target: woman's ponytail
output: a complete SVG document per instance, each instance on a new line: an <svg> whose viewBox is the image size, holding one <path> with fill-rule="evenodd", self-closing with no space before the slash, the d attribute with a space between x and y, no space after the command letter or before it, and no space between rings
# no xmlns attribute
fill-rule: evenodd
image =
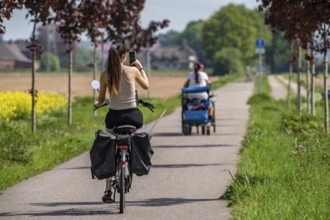
<svg viewBox="0 0 330 220"><path fill-rule="evenodd" d="M201 67L200 66L198 63L195 63L194 66L194 70L195 76L194 74L195 78L195 81L198 85L199 81L199 71Z"/></svg>
<svg viewBox="0 0 330 220"><path fill-rule="evenodd" d="M109 91L110 95L115 95L119 93L120 88L120 84L121 70L122 72L121 66L121 62L122 56L126 53L126 49L124 43L119 45L113 43L110 48L109 50L107 67L106 70L107 74Z"/></svg>

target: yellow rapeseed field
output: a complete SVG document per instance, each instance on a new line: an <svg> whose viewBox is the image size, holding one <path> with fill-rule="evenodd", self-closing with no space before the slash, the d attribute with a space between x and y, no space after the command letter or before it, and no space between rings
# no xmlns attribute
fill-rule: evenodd
<svg viewBox="0 0 330 220"><path fill-rule="evenodd" d="M0 92L0 122L8 123L10 120L21 117L28 114L32 112L32 98L31 94L22 92ZM64 96L57 93L51 93L39 92L37 96L36 111L37 115L52 111L57 110L63 107L67 104L67 100Z"/></svg>

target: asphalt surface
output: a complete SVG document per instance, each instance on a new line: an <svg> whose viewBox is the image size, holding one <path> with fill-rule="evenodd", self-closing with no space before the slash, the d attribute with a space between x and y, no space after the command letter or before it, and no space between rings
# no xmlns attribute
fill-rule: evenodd
<svg viewBox="0 0 330 220"><path fill-rule="evenodd" d="M268 78L268 82L270 83L271 89L271 96L276 99L278 100L281 99L287 99L287 92L288 79L280 75L269 75ZM297 89L298 89L296 81L292 81L290 85L290 89L292 93L293 94L297 94ZM299 89L301 89L301 95L302 97L306 97L307 96L307 92L305 88L303 86Z"/></svg>
<svg viewBox="0 0 330 220"><path fill-rule="evenodd" d="M287 96L287 91L284 87L284 86L280 81L284 82L285 84L284 79L282 76L281 78L277 77L274 75L269 75L268 77L268 81L271 87L271 96L276 99L278 100L281 99L285 99Z"/></svg>
<svg viewBox="0 0 330 220"><path fill-rule="evenodd" d="M242 140L244 136L249 115L247 100L252 95L253 87L253 82L229 83L215 92L216 116L216 132L211 131L211 136L197 134L195 127L191 136L185 136L181 134L181 108L177 109L174 113L159 120L152 132L153 136L152 143L155 153L152 159L153 165L148 176L134 176L132 188L126 196L126 206L124 214L119 214L119 206L118 201L113 204L105 204L100 200L104 190L104 181L91 179L89 156L87 152L55 168L20 183L0 193L0 219L90 219L153 220L157 219L204 220L211 219L217 220L230 218L230 210L227 206L227 201L219 199L233 179L230 174L235 174L239 158L238 154ZM148 131L153 124L145 125L144 130Z"/></svg>

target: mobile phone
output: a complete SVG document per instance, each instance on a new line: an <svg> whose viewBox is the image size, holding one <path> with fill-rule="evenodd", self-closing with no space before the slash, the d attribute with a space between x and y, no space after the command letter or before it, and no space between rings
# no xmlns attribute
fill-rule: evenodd
<svg viewBox="0 0 330 220"><path fill-rule="evenodd" d="M136 60L136 52L134 51L130 51L129 54L129 63L132 67L132 63Z"/></svg>

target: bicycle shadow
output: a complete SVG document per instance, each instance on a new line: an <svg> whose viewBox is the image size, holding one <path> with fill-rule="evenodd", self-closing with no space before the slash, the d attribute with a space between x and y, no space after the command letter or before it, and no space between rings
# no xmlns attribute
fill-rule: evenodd
<svg viewBox="0 0 330 220"><path fill-rule="evenodd" d="M225 144L202 144L204 145L199 144L197 145L155 145L151 147L154 148L162 148L169 149L171 148L175 149L186 148L210 148L227 147L231 147L235 145Z"/></svg>
<svg viewBox="0 0 330 220"><path fill-rule="evenodd" d="M217 198L199 199L178 198L152 198L154 199L150 199L142 201L127 201L126 203L130 205L140 206L144 206L148 207L153 206L151 207L170 206L182 204L194 203L198 202L202 202L219 201L219 199Z"/></svg>
<svg viewBox="0 0 330 220"><path fill-rule="evenodd" d="M91 216L92 219L94 215L95 216L106 215L120 215L118 208L118 202L110 206L102 202L55 202L53 203L31 203L30 205L34 206L49 207L51 208L65 206L93 206L95 207L86 209L82 208L73 208L50 210L46 211L16 212L0 212L0 217L10 217L14 218L27 217L53 217L70 216L74 217L79 216ZM192 203L201 202L219 201L219 198L201 199L174 198L173 198L156 198L140 201L126 201L126 205L131 206L156 207L169 206ZM105 206L104 209L101 209L102 206Z"/></svg>
<svg viewBox="0 0 330 220"><path fill-rule="evenodd" d="M100 210L98 206L95 210L91 209L87 209L85 210L81 208L75 208L61 209L45 211L38 211L32 212L34 211L28 212L20 212L22 213L16 212L6 212L0 213L0 217L4 217L21 218L24 216L31 217L48 217L75 216L91 216L92 219L92 216L107 215L112 214L110 215L118 214L119 216L118 207L116 206L111 209L107 208L103 210Z"/></svg>
<svg viewBox="0 0 330 220"><path fill-rule="evenodd" d="M220 166L229 165L227 164L216 163L213 163L209 164L154 164L153 163L152 168L182 168L199 167L203 167L216 166Z"/></svg>

